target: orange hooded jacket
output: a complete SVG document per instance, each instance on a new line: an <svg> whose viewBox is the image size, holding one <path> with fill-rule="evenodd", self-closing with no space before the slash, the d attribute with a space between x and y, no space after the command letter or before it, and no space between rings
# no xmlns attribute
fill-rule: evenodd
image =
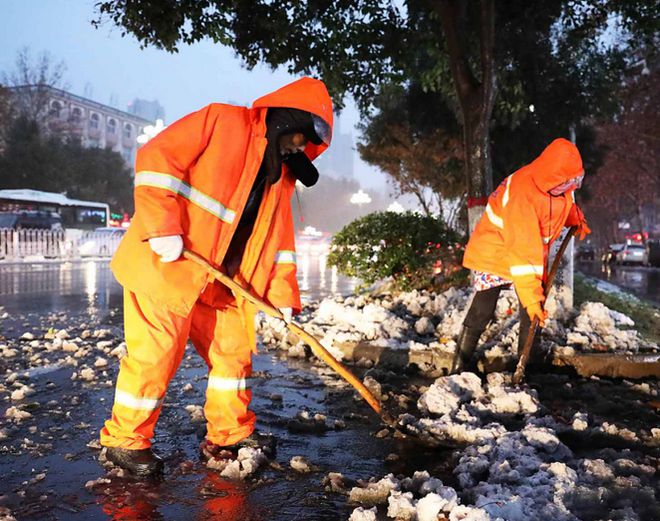
<svg viewBox="0 0 660 521"><path fill-rule="evenodd" d="M137 154L135 184L135 216L111 263L111 268L117 279L127 290L145 296L182 316L187 316L201 294L207 303L219 308L226 304L227 292L201 267L183 258L171 263L162 263L149 247L148 238L182 234L184 247L199 254L216 266L220 266L240 218L263 158L266 145L266 114L269 107L296 108L316 114L333 127L332 103L324 84L312 78L302 78L255 101L251 108L220 104L212 104L175 122L141 148ZM296 275L296 262L291 200L296 180L284 165L280 182L266 187L252 234L245 247L243 258L235 278L254 293L277 307L291 307L298 312L301 307ZM304 152L313 160L328 147L308 143Z"/></svg>
<svg viewBox="0 0 660 521"><path fill-rule="evenodd" d="M466 247L463 264L467 268L493 274L512 281L524 307L528 308L532 303L545 301L543 285L549 248L553 241L558 238L564 226L576 225L585 219L575 203L573 190L556 197L549 194L549 190L566 181L583 173L582 161L577 147L568 140L559 138L548 145L539 157L506 178L490 196L485 213L477 225Z"/></svg>

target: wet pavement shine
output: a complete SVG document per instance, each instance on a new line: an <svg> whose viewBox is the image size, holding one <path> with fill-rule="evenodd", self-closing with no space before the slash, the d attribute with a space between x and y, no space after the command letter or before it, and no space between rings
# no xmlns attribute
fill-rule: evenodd
<svg viewBox="0 0 660 521"><path fill-rule="evenodd" d="M576 270L588 275L611 283L622 288L626 291L633 293L639 298L655 303L656 305L660 305L660 268L655 267L637 266L622 266L605 264L597 262L582 262L576 263Z"/></svg>
<svg viewBox="0 0 660 521"><path fill-rule="evenodd" d="M447 455L419 450L389 438L383 440L373 436L382 426L368 406L324 367L305 360L282 359L262 347L255 358L252 409L257 413L257 429L275 434L278 449L273 464L245 483L227 480L203 465L197 454L203 423L193 423L185 405L203 405L206 382L206 365L191 347L187 350L183 362L169 388L156 431L155 450L165 458L166 472L164 480L142 482L120 477L89 483L106 477L106 471L99 463L98 432L110 412L118 365L114 356L93 381L71 380L76 367L57 363L65 354L61 350L44 354L50 364L35 368L22 356L0 360L0 374L18 373L18 380L33 387L36 393L16 403L4 392L2 411L15 404L32 413L32 418L15 424L0 416L0 430L7 438L0 437L0 506L7 506L18 520L189 520L330 520L347 519L352 509L344 495L326 491L322 481L329 472L340 472L350 480L446 465ZM121 290L104 262L87 262L73 265L54 264L0 267L0 338L16 339L29 330L40 339L48 328L67 329L75 337L84 329L108 329L118 342L122 339ZM300 283L309 299L333 292L351 291L354 282L312 269ZM301 409L325 415L330 429L320 434L291 432L291 421ZM305 456L318 470L302 475L288 465L293 456ZM400 455L399 460L387 463L386 456L394 450ZM91 366L98 352L81 361ZM338 419L342 428L332 428ZM192 390L183 387L191 382Z"/></svg>

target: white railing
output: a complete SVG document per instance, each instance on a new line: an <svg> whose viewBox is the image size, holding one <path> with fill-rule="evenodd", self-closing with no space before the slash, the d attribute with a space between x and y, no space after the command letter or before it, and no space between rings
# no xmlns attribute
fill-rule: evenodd
<svg viewBox="0 0 660 521"><path fill-rule="evenodd" d="M83 232L79 230L58 230L24 229L19 230L5 229L0 229L0 261L11 261L53 259L71 260L83 257L111 257L117 248L123 235L123 231L93 231Z"/></svg>

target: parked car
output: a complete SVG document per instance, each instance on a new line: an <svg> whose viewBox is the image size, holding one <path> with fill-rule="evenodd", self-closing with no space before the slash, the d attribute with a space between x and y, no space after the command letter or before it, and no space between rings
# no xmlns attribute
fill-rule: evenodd
<svg viewBox="0 0 660 521"><path fill-rule="evenodd" d="M601 259L603 263L608 264L616 263L617 259L617 253L623 250L626 244L610 244L606 251L603 255Z"/></svg>
<svg viewBox="0 0 660 521"><path fill-rule="evenodd" d="M646 265L648 260L647 248L642 244L627 244L622 250L617 253L616 262L622 265L633 264L639 264Z"/></svg>
<svg viewBox="0 0 660 521"><path fill-rule="evenodd" d="M9 229L13 230L30 229L61 230L62 226L61 216L55 212L41 211L21 211L19 212L0 212L0 229Z"/></svg>
<svg viewBox="0 0 660 521"><path fill-rule="evenodd" d="M77 249L80 256L110 256L115 252L126 231L126 228L106 227L100 227L91 232L85 232L78 241Z"/></svg>
<svg viewBox="0 0 660 521"><path fill-rule="evenodd" d="M582 245L578 246L576 253L576 260L579 262L588 262L596 260L596 252L594 247L589 244L585 244L587 245Z"/></svg>

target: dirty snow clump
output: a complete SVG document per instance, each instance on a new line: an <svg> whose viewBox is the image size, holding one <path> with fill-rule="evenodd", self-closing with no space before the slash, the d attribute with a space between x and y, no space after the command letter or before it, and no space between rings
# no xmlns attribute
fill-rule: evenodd
<svg viewBox="0 0 660 521"><path fill-rule="evenodd" d="M488 376L488 382L484 388L479 377L472 373L466 372L460 374L437 378L434 384L418 399L418 409L429 416L420 418L408 414L401 416L401 423L409 433L432 445L463 445L494 438L503 434L507 430L500 424L491 420L506 419L515 415L535 415L539 409L539 402L534 390L520 389L509 385L504 375L495 372Z"/></svg>
<svg viewBox="0 0 660 521"><path fill-rule="evenodd" d="M352 501L372 505L387 503L387 516L391 519L417 521L436 521L441 514L445 518L460 520L491 521L486 512L477 508L460 506L457 492L451 487L443 485L441 480L432 476L426 471L416 471L412 477L396 478L390 473L378 482L373 478L367 483L363 483L362 487L355 487L351 492ZM376 490L381 492L376 496L372 493ZM358 493L361 489L363 496Z"/></svg>
<svg viewBox="0 0 660 521"><path fill-rule="evenodd" d="M349 494L349 502L372 506L385 503L390 491L399 489L399 483L393 474L389 474L378 481L370 481L361 486L353 487Z"/></svg>
<svg viewBox="0 0 660 521"><path fill-rule="evenodd" d="M621 330L618 326L634 326L634 322L628 316L610 309L600 302L585 302L580 308L580 313L575 319L573 329L567 333L566 337L568 345L584 349L594 347L611 351L622 350L636 352L641 345L648 347L652 347L643 342L636 330Z"/></svg>
<svg viewBox="0 0 660 521"><path fill-rule="evenodd" d="M377 509L378 508L374 507L367 509L363 507L358 507L354 509L349 518L349 521L376 521Z"/></svg>
<svg viewBox="0 0 660 521"><path fill-rule="evenodd" d="M226 458L218 458L212 457L207 462L207 467L219 471L223 478L235 480L245 480L257 472L261 466L268 462L268 458L260 448L243 447L239 449L236 459L230 457ZM227 454L231 457L231 452Z"/></svg>
<svg viewBox="0 0 660 521"><path fill-rule="evenodd" d="M566 463L572 460L572 452L560 442L553 430L528 424L522 431L507 433L493 440L488 440L483 444L470 446L463 453L455 471L462 486L477 507L483 508L490 516L511 521L544 521L550 519L557 521L576 521L576 517L571 513L564 501L576 485L578 477L577 472Z"/></svg>

